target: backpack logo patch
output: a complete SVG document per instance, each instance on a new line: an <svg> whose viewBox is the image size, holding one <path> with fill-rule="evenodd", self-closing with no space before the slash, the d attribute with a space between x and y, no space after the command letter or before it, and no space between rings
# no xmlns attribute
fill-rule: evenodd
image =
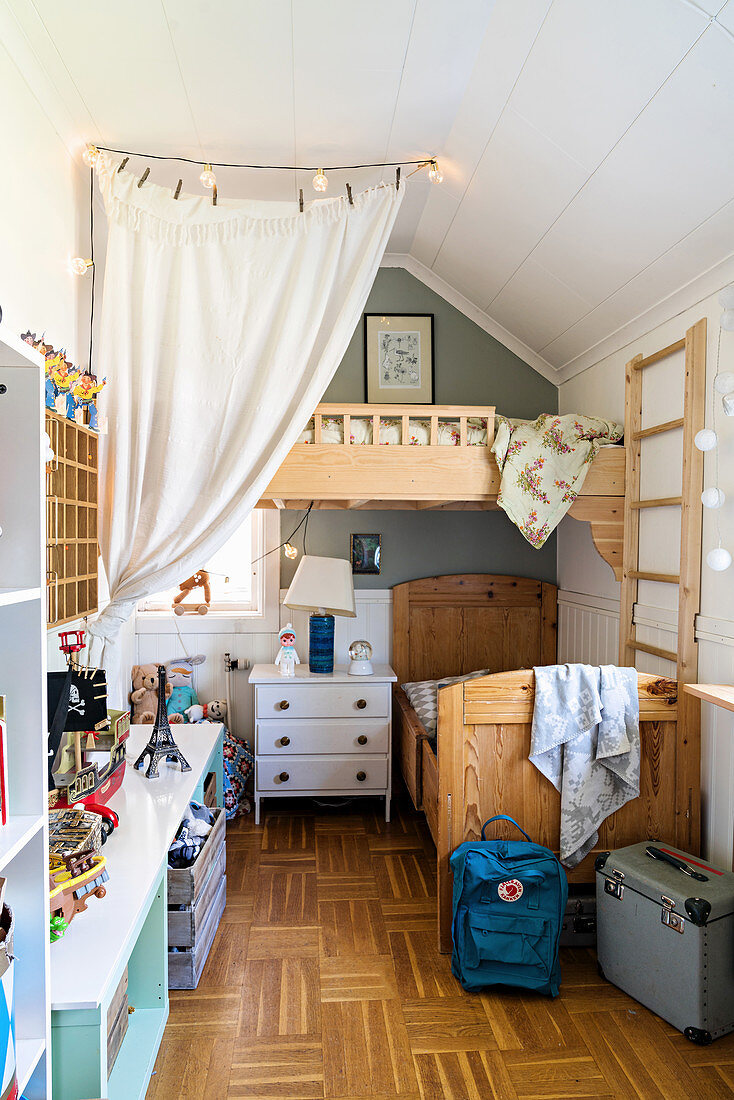
<svg viewBox="0 0 734 1100"><path fill-rule="evenodd" d="M514 902L520 899L524 891L522 883L517 879L512 879L501 882L498 886L498 894L501 900L508 902Z"/></svg>

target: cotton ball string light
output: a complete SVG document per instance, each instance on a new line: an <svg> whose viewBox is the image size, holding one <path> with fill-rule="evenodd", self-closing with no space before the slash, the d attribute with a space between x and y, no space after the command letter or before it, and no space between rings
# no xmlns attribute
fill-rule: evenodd
<svg viewBox="0 0 734 1100"><path fill-rule="evenodd" d="M720 394L727 394L734 391L734 371L725 371L717 373L713 383L715 391Z"/></svg>
<svg viewBox="0 0 734 1100"><path fill-rule="evenodd" d="M734 283L722 289L718 297L719 303L723 309L734 309Z"/></svg>
<svg viewBox="0 0 734 1100"><path fill-rule="evenodd" d="M734 332L734 308L729 309L725 309L721 316L720 325L723 330L729 332Z"/></svg>
<svg viewBox="0 0 734 1100"><path fill-rule="evenodd" d="M717 445L718 439L715 430L705 428L699 431L694 438L694 444L699 451L706 452L713 450Z"/></svg>
<svg viewBox="0 0 734 1100"><path fill-rule="evenodd" d="M701 492L701 501L704 507L708 509L717 509L722 507L725 501L725 493L717 487L711 487Z"/></svg>
<svg viewBox="0 0 734 1100"><path fill-rule="evenodd" d="M722 572L729 568L732 562L731 554L723 547L719 546L709 551L706 560L708 565L713 571Z"/></svg>

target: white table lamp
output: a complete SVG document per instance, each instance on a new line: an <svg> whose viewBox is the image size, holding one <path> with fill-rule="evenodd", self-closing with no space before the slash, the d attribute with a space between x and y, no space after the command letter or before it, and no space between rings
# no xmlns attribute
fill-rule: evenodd
<svg viewBox="0 0 734 1100"><path fill-rule="evenodd" d="M290 608L312 612L309 621L309 671L317 673L332 673L334 665L334 615L356 617L353 583L350 562L344 559L307 555L302 557L283 603Z"/></svg>

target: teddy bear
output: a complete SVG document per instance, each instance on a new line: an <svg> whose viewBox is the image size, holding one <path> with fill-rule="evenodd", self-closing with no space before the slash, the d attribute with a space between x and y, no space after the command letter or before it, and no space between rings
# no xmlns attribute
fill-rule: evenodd
<svg viewBox="0 0 734 1100"><path fill-rule="evenodd" d="M154 724L157 713L158 703L157 693L158 689L158 673L159 661L154 663L132 666L132 690L129 695L132 711L131 723L136 724ZM171 685L166 682L166 696L171 694Z"/></svg>
<svg viewBox="0 0 734 1100"><path fill-rule="evenodd" d="M185 711L192 706L198 704L198 697L193 686L193 669L195 665L201 664L206 660L205 655L199 654L192 657L177 658L167 662L166 666L167 681L172 690L167 701L167 710L169 721L175 723L185 722Z"/></svg>
<svg viewBox="0 0 734 1100"><path fill-rule="evenodd" d="M217 722L226 722L227 706L226 701L222 700L214 700L205 705L197 704L190 707L184 712L186 717L189 722L198 722L206 719L207 720Z"/></svg>

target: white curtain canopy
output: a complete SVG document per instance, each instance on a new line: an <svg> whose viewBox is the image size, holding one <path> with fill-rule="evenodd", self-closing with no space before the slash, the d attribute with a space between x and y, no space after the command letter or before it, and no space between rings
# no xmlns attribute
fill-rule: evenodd
<svg viewBox="0 0 734 1100"><path fill-rule="evenodd" d="M176 584L201 567L245 519L308 420L340 362L364 308L405 190L386 184L354 196L353 206L343 197L313 202L300 214L297 203L225 201L213 207L210 197L179 196L147 181L140 189L136 178L103 153L96 164L109 226L97 370L108 379L101 406L109 421L109 435L102 440L100 468L101 504L100 546L110 585L111 603L89 630L106 643L104 657L111 685L116 684L115 636L141 598Z"/></svg>

